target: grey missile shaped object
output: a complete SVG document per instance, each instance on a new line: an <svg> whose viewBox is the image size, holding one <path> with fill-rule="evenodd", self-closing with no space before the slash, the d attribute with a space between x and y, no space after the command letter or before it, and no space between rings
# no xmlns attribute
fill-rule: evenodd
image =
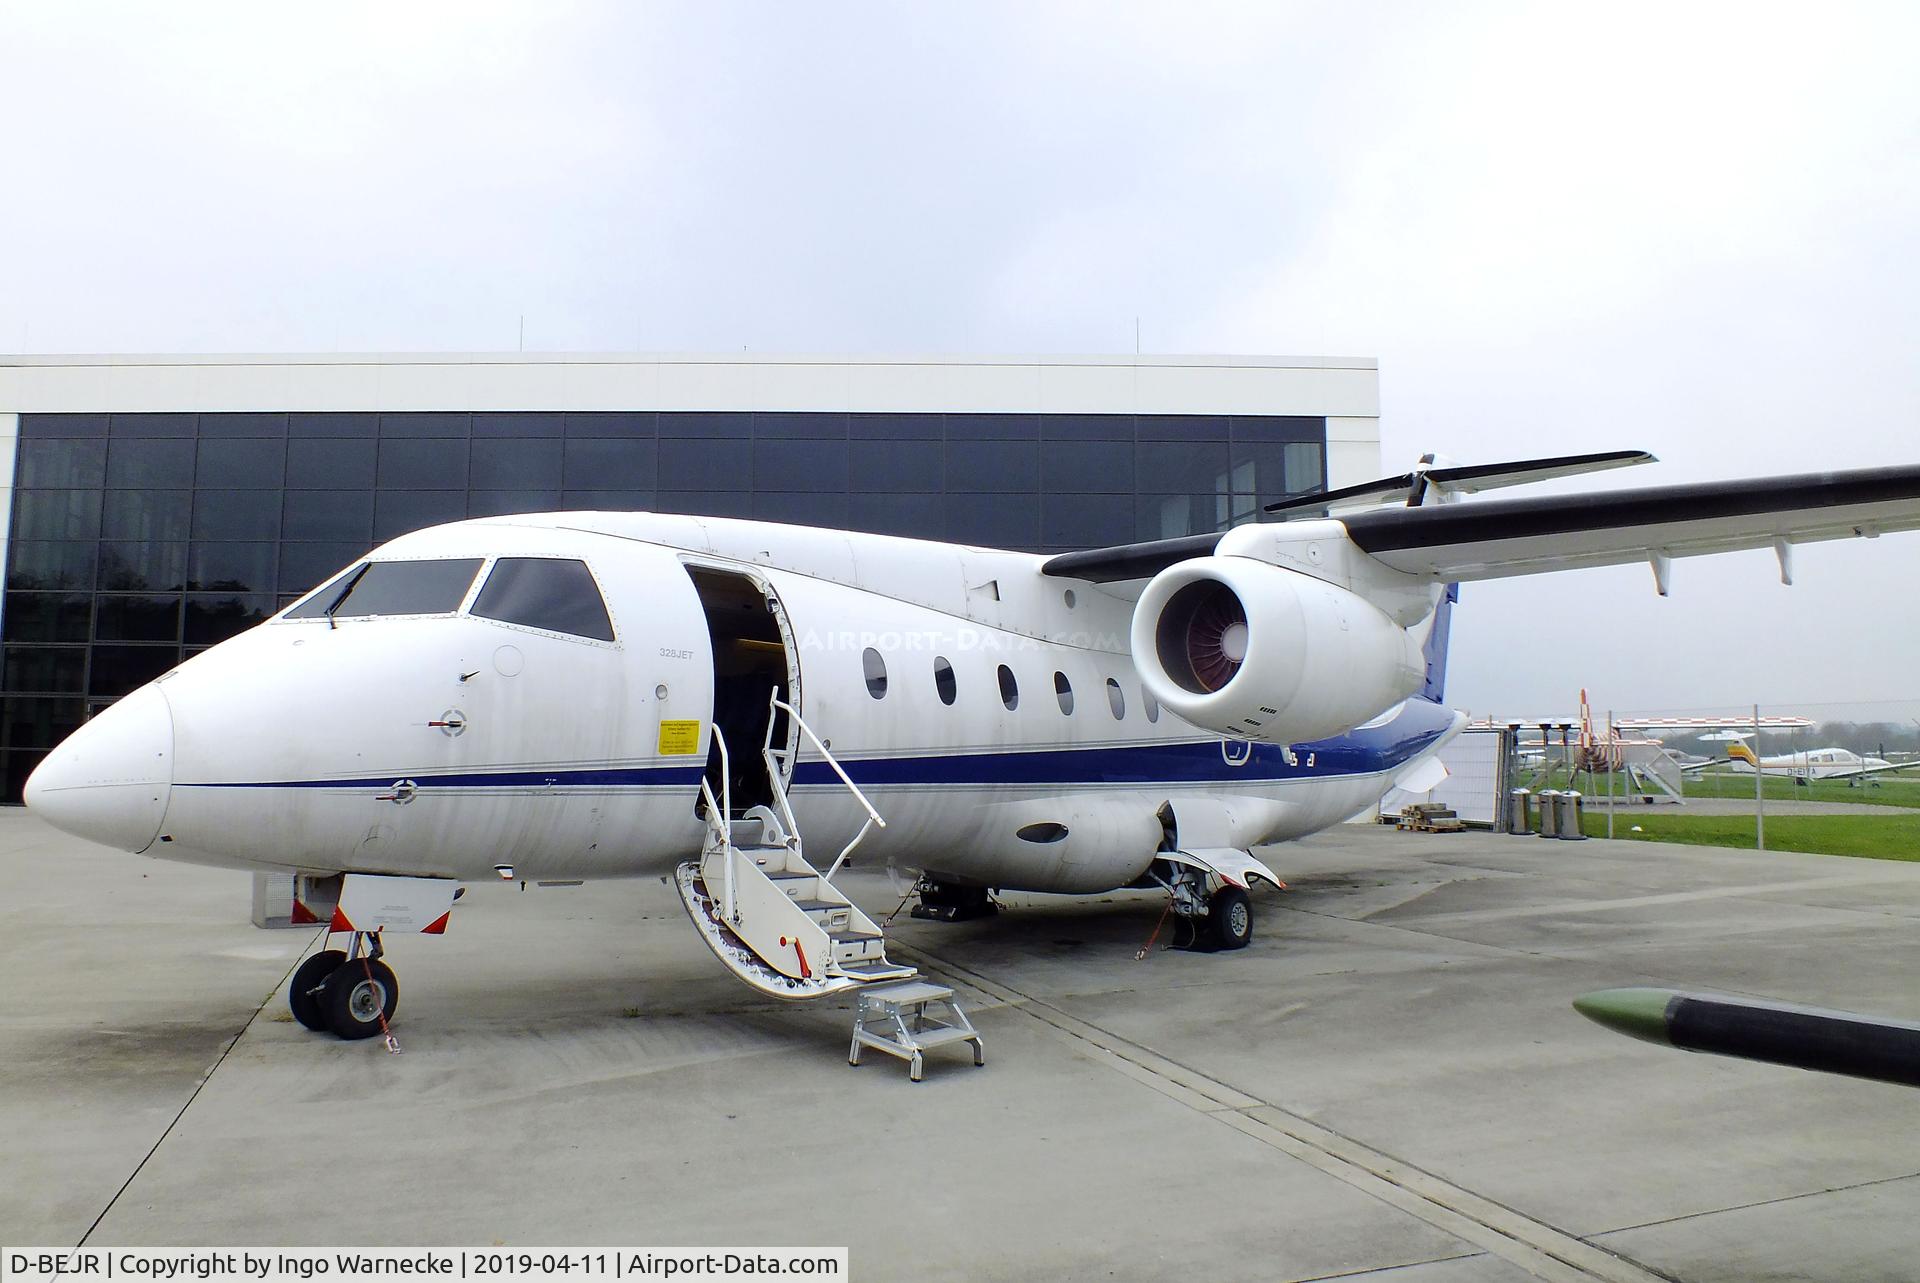
<svg viewBox="0 0 1920 1283"><path fill-rule="evenodd" d="M1911 1086L1920 1086L1920 1023L1883 1018L1851 1012L1649 988L1623 988L1587 993L1574 1001L1575 1010L1604 1027L1642 1040L1700 1053L1727 1056Z"/></svg>

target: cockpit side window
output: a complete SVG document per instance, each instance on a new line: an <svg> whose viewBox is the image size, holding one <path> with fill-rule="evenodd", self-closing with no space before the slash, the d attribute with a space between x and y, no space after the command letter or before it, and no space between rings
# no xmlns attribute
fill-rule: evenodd
<svg viewBox="0 0 1920 1283"><path fill-rule="evenodd" d="M365 563L346 573L288 612L286 618L322 618L346 619L386 616L451 614L458 610L481 565L481 558L385 561Z"/></svg>
<svg viewBox="0 0 1920 1283"><path fill-rule="evenodd" d="M583 561L572 559L519 557L502 557L495 564L471 610L473 615L538 629L609 642L614 640L613 628L600 589Z"/></svg>

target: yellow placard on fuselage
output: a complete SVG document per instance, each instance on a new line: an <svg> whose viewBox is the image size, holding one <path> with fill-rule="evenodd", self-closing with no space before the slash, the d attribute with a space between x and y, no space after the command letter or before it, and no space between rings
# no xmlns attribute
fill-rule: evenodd
<svg viewBox="0 0 1920 1283"><path fill-rule="evenodd" d="M701 720L662 720L659 727L658 750L659 756L697 754L700 737Z"/></svg>

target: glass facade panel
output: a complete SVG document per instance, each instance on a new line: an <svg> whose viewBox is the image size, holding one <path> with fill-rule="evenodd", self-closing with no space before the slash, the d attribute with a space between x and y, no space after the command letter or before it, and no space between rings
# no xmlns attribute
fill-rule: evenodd
<svg viewBox="0 0 1920 1283"><path fill-rule="evenodd" d="M97 487L104 484L107 444L104 440L46 440L24 439L18 444L17 486L24 488L60 488ZM31 422L33 415L22 421Z"/></svg>
<svg viewBox="0 0 1920 1283"><path fill-rule="evenodd" d="M100 544L99 587L101 591L179 591L185 584L188 546L185 541L111 541Z"/></svg>
<svg viewBox="0 0 1920 1283"><path fill-rule="evenodd" d="M104 498L102 535L108 539L157 540L186 540L190 529L191 492L183 490L135 489L106 492Z"/></svg>
<svg viewBox="0 0 1920 1283"><path fill-rule="evenodd" d="M1225 443L1141 441L1136 448L1137 477L1148 479L1153 488L1194 493L1226 492L1229 467L1229 450Z"/></svg>
<svg viewBox="0 0 1920 1283"><path fill-rule="evenodd" d="M755 519L793 524L842 528L847 524L848 496L843 491L831 491L786 493L763 491L754 494L751 514Z"/></svg>
<svg viewBox="0 0 1920 1283"><path fill-rule="evenodd" d="M280 563L277 589L282 596L304 593L356 561L370 549L369 541L329 543L286 542L280 545Z"/></svg>
<svg viewBox="0 0 1920 1283"><path fill-rule="evenodd" d="M78 693L83 691L87 650L79 647L62 647L7 645L4 649L4 685L8 693Z"/></svg>
<svg viewBox="0 0 1920 1283"><path fill-rule="evenodd" d="M658 434L661 438L694 438L706 440L724 438L749 438L752 434L752 415L748 413L724 412L660 412L656 418Z"/></svg>
<svg viewBox="0 0 1920 1283"><path fill-rule="evenodd" d="M764 491L833 490L844 496L848 488L848 444L843 440L776 440L756 440L752 453L753 488Z"/></svg>
<svg viewBox="0 0 1920 1283"><path fill-rule="evenodd" d="M945 495L946 530L935 537L966 544L993 547L1013 547L1032 546L1039 542L1040 519L1039 506L1032 495L979 493Z"/></svg>
<svg viewBox="0 0 1920 1283"><path fill-rule="evenodd" d="M466 494L465 490L445 491L396 491L380 491L376 496L374 538L376 543L390 540L412 530L464 519L466 515Z"/></svg>
<svg viewBox="0 0 1920 1283"><path fill-rule="evenodd" d="M1134 491L1134 447L1130 441L1051 441L1042 446L1042 488L1049 492L1074 492L1130 494Z"/></svg>
<svg viewBox="0 0 1920 1283"><path fill-rule="evenodd" d="M751 489L752 473L749 461L738 448L717 448L712 441L694 438L668 438L660 440L658 458L659 476L658 485L661 490L692 491L745 491Z"/></svg>
<svg viewBox="0 0 1920 1283"><path fill-rule="evenodd" d="M565 442L562 484L571 489L596 490L651 490L655 484L657 444L651 437L632 439L571 439Z"/></svg>
<svg viewBox="0 0 1920 1283"><path fill-rule="evenodd" d="M196 539L225 540L240 539L273 539L279 537L282 517L282 492L276 489L231 491L200 490L195 492L193 503L192 537Z"/></svg>
<svg viewBox="0 0 1920 1283"><path fill-rule="evenodd" d="M95 624L95 638L102 641L179 642L181 599L178 594L162 595L102 595L98 597Z"/></svg>
<svg viewBox="0 0 1920 1283"><path fill-rule="evenodd" d="M475 490L469 493L467 516L479 517L526 513L552 512L561 507L561 492L557 488L546 490Z"/></svg>
<svg viewBox="0 0 1920 1283"><path fill-rule="evenodd" d="M6 709L35 702L28 740L47 740L56 705L72 711L86 692L103 702L172 666L180 653L212 645L354 565L370 547L416 528L482 515L557 508L749 517L1046 552L1208 532L1257 517L1259 505L1325 484L1324 422L1318 418L1202 415L619 411L530 412L295 412L21 416L2 630L11 660L0 688L0 770L16 791L43 748L6 735Z"/></svg>
<svg viewBox="0 0 1920 1283"><path fill-rule="evenodd" d="M288 443L282 440L235 440L202 438L197 453L195 484L200 487L230 489L278 489L284 484Z"/></svg>
<svg viewBox="0 0 1920 1283"><path fill-rule="evenodd" d="M946 484L949 491L1002 493L1013 492L1031 492L1037 489L1039 477L1039 450L1037 441L957 440L949 438L946 449Z"/></svg>
<svg viewBox="0 0 1920 1283"><path fill-rule="evenodd" d="M359 541L363 548L371 545L374 511L374 494L366 490L312 490L308 491L287 491L285 498L280 536L290 540Z"/></svg>
<svg viewBox="0 0 1920 1283"><path fill-rule="evenodd" d="M753 435L758 440L802 438L832 440L845 440L847 436L847 415L843 413L797 413L759 412L754 415Z"/></svg>
<svg viewBox="0 0 1920 1283"><path fill-rule="evenodd" d="M930 520L929 506L939 503L938 498L915 494L855 493L849 497L847 525L851 528L869 532L919 538L938 537L930 534L930 527L937 523Z"/></svg>
<svg viewBox="0 0 1920 1283"><path fill-rule="evenodd" d="M296 412L289 415L289 436L296 438L373 438L379 434L380 416L373 413L316 413Z"/></svg>
<svg viewBox="0 0 1920 1283"><path fill-rule="evenodd" d="M188 645L204 646L229 638L265 620L277 609L276 598L270 595L252 594L189 594L185 599L185 639Z"/></svg>
<svg viewBox="0 0 1920 1283"><path fill-rule="evenodd" d="M467 438L470 434L471 415L466 413L397 413L379 415L379 435L384 439L421 438Z"/></svg>
<svg viewBox="0 0 1920 1283"><path fill-rule="evenodd" d="M1043 438L1050 441L1132 441L1135 436L1134 416L1130 415L1104 415L1086 414L1076 415L1054 414L1042 416L1041 433Z"/></svg>
<svg viewBox="0 0 1920 1283"><path fill-rule="evenodd" d="M22 489L14 495L15 517L14 538L46 540L69 540L98 538L100 527L101 492L97 490L40 490Z"/></svg>
<svg viewBox="0 0 1920 1283"><path fill-rule="evenodd" d="M1049 546L1096 547L1132 542L1134 527L1134 500L1130 494L1050 493L1042 497L1041 542Z"/></svg>
<svg viewBox="0 0 1920 1283"><path fill-rule="evenodd" d="M853 440L943 440L946 436L943 415L924 413L856 413L848 415L848 434Z"/></svg>
<svg viewBox="0 0 1920 1283"><path fill-rule="evenodd" d="M850 448L850 482L856 496L877 491L885 493L934 493L943 489L945 448L941 441L905 440L854 441Z"/></svg>
<svg viewBox="0 0 1920 1283"><path fill-rule="evenodd" d="M19 430L21 438L103 437L107 435L109 416L104 414L36 414L25 417L21 422Z"/></svg>
<svg viewBox="0 0 1920 1283"><path fill-rule="evenodd" d="M8 588L36 590L91 590L94 586L94 573L98 548L97 543L74 541L39 541L15 540L9 546Z"/></svg>
<svg viewBox="0 0 1920 1283"><path fill-rule="evenodd" d="M9 592L5 597L4 624L8 641L21 642L85 643L91 635L90 623L94 600L90 595L69 593Z"/></svg>
<svg viewBox="0 0 1920 1283"><path fill-rule="evenodd" d="M563 443L556 439L518 438L477 440L473 442L468 483L474 490L515 490L559 489L561 485Z"/></svg>
<svg viewBox="0 0 1920 1283"><path fill-rule="evenodd" d="M471 425L472 436L476 438L514 438L559 437L563 435L565 416L559 413L477 413L472 416Z"/></svg>
<svg viewBox="0 0 1920 1283"><path fill-rule="evenodd" d="M377 485L381 490L394 489L441 490L466 488L468 480L468 459L469 443L430 438L418 440L382 440L379 447Z"/></svg>
<svg viewBox="0 0 1920 1283"><path fill-rule="evenodd" d="M613 512L653 510L656 506L656 496L652 490L568 490L561 493L561 509L571 511L600 511Z"/></svg>
<svg viewBox="0 0 1920 1283"><path fill-rule="evenodd" d="M111 439L107 459L107 486L115 488L152 488L187 487L193 484L195 442L191 439L133 439Z"/></svg>
<svg viewBox="0 0 1920 1283"><path fill-rule="evenodd" d="M288 435L288 415L283 413L212 413L199 415L198 434L201 439L284 437Z"/></svg>
<svg viewBox="0 0 1920 1283"><path fill-rule="evenodd" d="M114 414L109 417L109 435L113 437L136 438L154 438L158 437L191 438L196 435L198 416L188 413L137 413L133 414Z"/></svg>
<svg viewBox="0 0 1920 1283"><path fill-rule="evenodd" d="M178 646L101 644L91 647L86 692L90 697L117 698L160 676L178 665L180 654Z"/></svg>
<svg viewBox="0 0 1920 1283"><path fill-rule="evenodd" d="M651 412L599 412L595 413L570 413L563 416L565 436L570 437L610 438L653 437L657 435L657 415Z"/></svg>
<svg viewBox="0 0 1920 1283"><path fill-rule="evenodd" d="M83 698L39 697L12 694L0 706L0 750L7 750L9 758L16 755L11 750L30 749L42 752L55 746L86 719L86 704Z"/></svg>
<svg viewBox="0 0 1920 1283"><path fill-rule="evenodd" d="M269 542L223 542L219 543L193 543L189 550L188 589L197 591L275 592L276 545Z"/></svg>
<svg viewBox="0 0 1920 1283"><path fill-rule="evenodd" d="M655 509L662 512L695 515L745 518L751 515L752 495L742 488L735 491L660 491L656 497Z"/></svg>
<svg viewBox="0 0 1920 1283"><path fill-rule="evenodd" d="M376 478L377 443L373 440L323 438L311 440L293 440L288 443L287 470L287 486L297 489L372 488Z"/></svg>

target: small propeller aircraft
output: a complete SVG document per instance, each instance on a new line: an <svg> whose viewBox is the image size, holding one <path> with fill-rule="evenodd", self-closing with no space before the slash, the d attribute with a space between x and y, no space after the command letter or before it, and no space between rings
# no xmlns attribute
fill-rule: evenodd
<svg viewBox="0 0 1920 1283"><path fill-rule="evenodd" d="M570 512L477 518L395 538L260 626L208 650L113 705L58 746L27 781L27 805L59 829L109 846L169 859L296 874L296 912L346 937L296 970L288 1000L299 1021L352 1039L384 1030L399 993L382 941L402 931L444 931L459 882L670 877L705 943L742 981L782 998L815 998L911 973L886 957L884 933L833 882L852 854L913 879L924 914L949 919L991 912L991 888L1082 894L1159 887L1195 943L1237 949L1253 934L1252 882L1281 880L1251 849L1328 828L1397 786L1423 792L1443 773L1434 757L1465 721L1443 704L1449 617L1458 582L1647 560L1664 594L1672 558L1772 545L1786 570L1791 545L1920 527L1920 466L1551 497L1466 501L1473 492L1651 461L1646 453L1617 453L1459 467L1424 460L1404 476L1275 504L1270 520L1211 534L1048 556L807 527L637 512Z"/></svg>
<svg viewBox="0 0 1920 1283"><path fill-rule="evenodd" d="M1735 742L1727 747L1728 760L1737 773L1751 773L1757 770L1764 774L1790 777L1802 782L1818 779L1856 780L1893 771L1912 769L1915 763L1893 763L1882 757L1861 755L1843 747L1832 746L1776 755L1757 756L1745 742Z"/></svg>

